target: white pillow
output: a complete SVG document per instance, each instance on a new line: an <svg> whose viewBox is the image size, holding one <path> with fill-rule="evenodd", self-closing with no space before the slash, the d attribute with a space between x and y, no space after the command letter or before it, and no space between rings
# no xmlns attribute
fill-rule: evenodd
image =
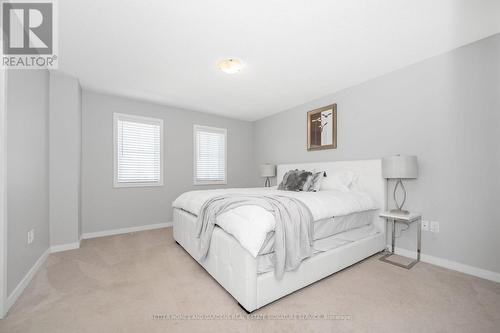
<svg viewBox="0 0 500 333"><path fill-rule="evenodd" d="M355 174L350 171L344 171L340 172L327 172L327 176L323 178L321 185L321 190L333 190L346 191L350 191L350 187L353 182L355 178Z"/></svg>

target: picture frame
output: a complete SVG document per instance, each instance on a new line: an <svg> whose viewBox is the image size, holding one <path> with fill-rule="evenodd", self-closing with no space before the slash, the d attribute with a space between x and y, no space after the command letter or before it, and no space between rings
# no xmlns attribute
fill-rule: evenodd
<svg viewBox="0 0 500 333"><path fill-rule="evenodd" d="M307 112L307 150L309 151L331 149L337 149L337 104L335 103L330 105L316 109Z"/></svg>

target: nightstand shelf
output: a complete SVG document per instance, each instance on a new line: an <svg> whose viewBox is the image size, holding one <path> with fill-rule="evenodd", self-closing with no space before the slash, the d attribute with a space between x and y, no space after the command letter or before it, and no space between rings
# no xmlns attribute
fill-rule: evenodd
<svg viewBox="0 0 500 333"><path fill-rule="evenodd" d="M380 258L381 261L395 265L404 268L409 269L413 267L416 263L420 261L421 245L421 222L422 218L421 214L416 213L402 214L393 213L389 211L383 212L378 216L386 219L392 223L392 233L391 252L384 255ZM397 222L405 224L409 226L413 223L417 223L417 259L406 265L392 261L388 259L390 256L394 255L395 243L395 226Z"/></svg>

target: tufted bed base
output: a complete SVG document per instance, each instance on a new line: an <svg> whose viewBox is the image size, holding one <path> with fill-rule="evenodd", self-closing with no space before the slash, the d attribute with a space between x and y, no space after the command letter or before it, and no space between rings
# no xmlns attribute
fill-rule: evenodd
<svg viewBox="0 0 500 333"><path fill-rule="evenodd" d="M257 259L253 257L230 235L217 226L214 230L209 251L205 260L198 263L224 287L247 312L251 312L282 297L330 275L383 250L385 246L385 232L321 253L305 260L297 270L292 272L286 272L282 280L277 280L272 271L261 274L257 273L258 264ZM173 234L174 238L193 258L198 245L196 238L192 237L197 217L180 209L174 209Z"/></svg>

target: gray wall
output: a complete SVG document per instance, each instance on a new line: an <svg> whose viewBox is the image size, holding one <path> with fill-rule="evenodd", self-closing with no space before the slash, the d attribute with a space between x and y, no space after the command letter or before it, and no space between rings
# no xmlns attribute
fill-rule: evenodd
<svg viewBox="0 0 500 333"><path fill-rule="evenodd" d="M47 71L37 70L9 70L7 85L7 212L8 229L7 288L10 294L36 261L49 248L49 211L48 199L49 183L48 160L48 103L49 75ZM35 238L33 244L27 245L27 234L30 229L35 229Z"/></svg>
<svg viewBox="0 0 500 333"><path fill-rule="evenodd" d="M500 147L499 143L500 107L500 34L489 38L320 99L264 119L254 123L254 144L256 165L264 162L281 163L379 158L398 153L418 155L420 166L419 180L406 182L409 195L406 207L423 212L425 219L440 221L440 233L423 233L423 253L494 271L500 273L500 224L498 210L500 199ZM306 150L306 112L333 102L338 103L338 149L312 152ZM415 232L414 227L397 240L398 246L414 250Z"/></svg>
<svg viewBox="0 0 500 333"><path fill-rule="evenodd" d="M81 154L81 90L78 80L69 76L51 71L50 78L49 141L50 187L50 245L58 245L78 242L80 237L80 176Z"/></svg>
<svg viewBox="0 0 500 333"><path fill-rule="evenodd" d="M228 175L228 187L253 186L254 172L252 123L241 121L124 98L83 90L82 181L82 224L84 233L167 222L172 221L171 203L180 194L188 190L212 188L208 186L193 186L193 124L227 128ZM155 117L164 119L164 133L165 137L164 148L165 177L164 186L157 187L125 188L113 188L113 156L112 117L114 112Z"/></svg>

